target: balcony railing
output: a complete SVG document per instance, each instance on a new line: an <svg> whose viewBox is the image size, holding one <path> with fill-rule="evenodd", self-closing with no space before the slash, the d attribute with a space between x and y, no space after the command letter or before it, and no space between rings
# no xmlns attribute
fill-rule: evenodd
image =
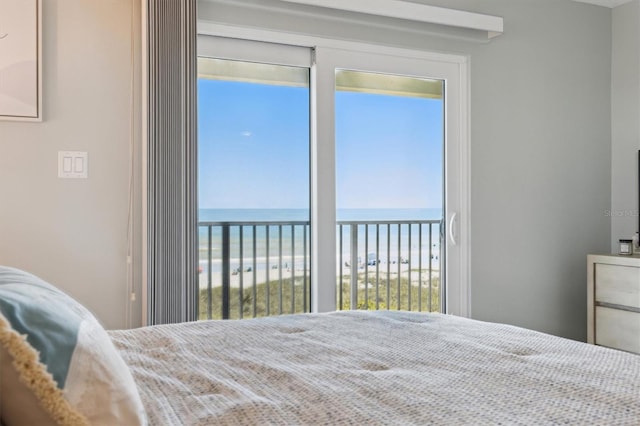
<svg viewBox="0 0 640 426"><path fill-rule="evenodd" d="M200 319L237 319L293 313L309 312L311 291L309 221L253 221L249 222L199 222L200 252ZM338 309L389 309L427 311L440 311L440 265L439 220L406 220L402 221L338 221L337 226L337 266L336 277Z"/></svg>
<svg viewBox="0 0 640 426"><path fill-rule="evenodd" d="M402 221L348 221L338 222L338 307L342 309L388 309L425 311L429 312L440 311L440 237L440 220L404 220Z"/></svg>

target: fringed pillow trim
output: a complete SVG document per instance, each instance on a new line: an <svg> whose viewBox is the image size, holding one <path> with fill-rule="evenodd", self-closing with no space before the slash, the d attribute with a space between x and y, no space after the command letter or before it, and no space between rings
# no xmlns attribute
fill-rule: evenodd
<svg viewBox="0 0 640 426"><path fill-rule="evenodd" d="M46 370L46 366L40 362L38 352L29 345L25 337L14 331L0 312L0 343L13 358L12 364L18 373L21 381L36 397L41 405L56 423L62 426L89 426L86 417L73 408L64 397L62 391L58 387L51 374Z"/></svg>

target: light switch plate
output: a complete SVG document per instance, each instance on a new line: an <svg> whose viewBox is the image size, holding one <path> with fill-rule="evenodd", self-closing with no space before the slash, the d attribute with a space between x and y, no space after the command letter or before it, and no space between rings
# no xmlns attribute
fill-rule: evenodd
<svg viewBox="0 0 640 426"><path fill-rule="evenodd" d="M72 151L58 151L58 178L73 178L86 179L88 176L88 152Z"/></svg>

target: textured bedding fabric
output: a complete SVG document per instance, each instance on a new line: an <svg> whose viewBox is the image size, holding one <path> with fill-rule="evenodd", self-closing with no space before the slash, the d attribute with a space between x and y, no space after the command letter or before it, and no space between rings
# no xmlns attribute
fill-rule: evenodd
<svg viewBox="0 0 640 426"><path fill-rule="evenodd" d="M435 314L359 311L300 315L236 321L211 321L109 332L137 382L151 425L251 425L255 424L308 425L370 425L381 424L404 425L480 425L484 424L523 425L567 424L578 425L640 425L640 356L555 337L515 327Z"/></svg>

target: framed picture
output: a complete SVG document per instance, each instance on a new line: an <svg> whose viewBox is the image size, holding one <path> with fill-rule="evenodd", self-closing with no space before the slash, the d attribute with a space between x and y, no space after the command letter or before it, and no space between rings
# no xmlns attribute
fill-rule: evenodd
<svg viewBox="0 0 640 426"><path fill-rule="evenodd" d="M42 33L41 29L42 19L41 0L0 0L0 120L33 121L42 121Z"/></svg>

